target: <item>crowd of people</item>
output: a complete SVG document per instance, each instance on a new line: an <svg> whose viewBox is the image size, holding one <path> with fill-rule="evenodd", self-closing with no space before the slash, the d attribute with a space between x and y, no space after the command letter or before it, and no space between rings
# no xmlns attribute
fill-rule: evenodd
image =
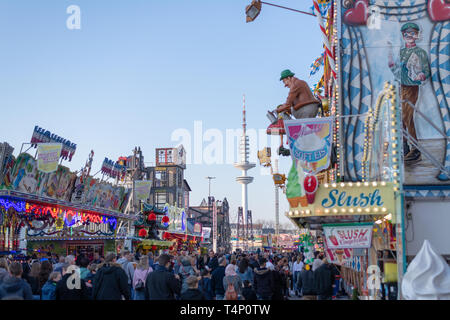
<svg viewBox="0 0 450 320"><path fill-rule="evenodd" d="M338 267L328 263L321 253L316 252L313 264L305 264L303 255L299 252L284 253L252 252L216 253L211 250L206 254L201 255L197 252L190 254L186 251L182 251L176 256L165 254L158 255L151 252L145 255L124 250L121 254L108 253L103 257L97 254L89 259L82 254L77 256L69 255L65 257L50 254L38 260L36 256L28 256L19 262L11 257L0 257L0 299L5 300L21 299L26 300L286 300L293 296L307 300L330 300L338 292L339 284L336 280L339 276Z"/></svg>

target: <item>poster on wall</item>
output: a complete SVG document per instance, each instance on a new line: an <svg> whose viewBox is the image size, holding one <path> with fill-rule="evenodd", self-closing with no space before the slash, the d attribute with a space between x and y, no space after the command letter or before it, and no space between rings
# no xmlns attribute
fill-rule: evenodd
<svg viewBox="0 0 450 320"><path fill-rule="evenodd" d="M164 208L164 209L168 214L171 223L169 225L169 231L177 233L185 233L187 230L187 217L184 208L180 208L166 204Z"/></svg>
<svg viewBox="0 0 450 320"><path fill-rule="evenodd" d="M403 143L404 157L404 184L409 185L427 185L450 184L450 143L448 139L450 134L450 83L449 79L450 67L449 59L450 53L450 2L442 0L401 0L397 1L375 0L358 0L354 1L340 0L338 10L341 16L341 22L339 38L341 51L339 57L341 103L338 110L343 117L340 128L343 158L342 156L345 179L349 181L361 181L364 175L365 121L370 110L378 112L374 117L380 117L380 122L389 121L384 114L376 110L377 101L387 81L398 89L398 105L402 111L401 127L415 143L406 138Z"/></svg>
<svg viewBox="0 0 450 320"><path fill-rule="evenodd" d="M285 129L293 160L308 173L316 173L328 168L330 163L333 123L333 118L329 117L327 118L322 118L301 119L293 120L285 120L284 123Z"/></svg>
<svg viewBox="0 0 450 320"><path fill-rule="evenodd" d="M203 227L202 230L202 235L205 240L208 239L210 239L211 229L210 227Z"/></svg>
<svg viewBox="0 0 450 320"><path fill-rule="evenodd" d="M353 224L323 224L324 236L324 241L328 249L341 249L370 248L371 246L373 223L357 223Z"/></svg>
<svg viewBox="0 0 450 320"><path fill-rule="evenodd" d="M39 143L37 151L38 171L45 173L51 173L56 171L58 167L58 163L60 156L62 148L62 144L58 143Z"/></svg>

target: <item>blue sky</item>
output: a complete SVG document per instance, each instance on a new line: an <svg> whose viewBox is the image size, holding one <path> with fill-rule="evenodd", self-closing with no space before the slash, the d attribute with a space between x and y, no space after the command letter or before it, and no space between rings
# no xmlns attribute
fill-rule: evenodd
<svg viewBox="0 0 450 320"><path fill-rule="evenodd" d="M203 131L212 128L219 129L225 137L225 130L241 128L242 94L246 95L247 119L248 128L265 129L268 124L265 111L274 108L285 101L288 92L279 80L281 70L288 68L311 84L317 82L317 77L308 78L310 64L322 51L320 32L315 17L263 5L261 15L252 23L245 23L245 7L251 0L214 1L210 0L84 0L63 1L1 0L0 5L0 111L0 141L6 141L15 147L16 156L23 142L29 142L34 126L38 125L76 143L77 150L72 161L62 163L76 171L84 164L91 149L95 152L93 173L99 170L104 157L115 160L121 155L129 155L135 146L141 146L146 162L154 162L156 147L175 146L170 136L175 129L184 128L192 132L195 120L203 120ZM230 203L232 221L241 202L241 188L234 178L241 173L231 165L189 165L185 175L192 189L191 204L198 205L208 192L207 175L217 177L212 184L212 193L218 200L226 196ZM249 188L249 207L253 213L253 219L274 220L274 189L271 177L261 175L258 167L248 173L256 178ZM81 8L81 30L70 30L66 28L67 7L73 4ZM274 1L279 5L308 11L313 1L294 0ZM283 215L289 206L286 198L281 194L281 223L289 222ZM285 158L280 162L280 170L287 173L291 162Z"/></svg>

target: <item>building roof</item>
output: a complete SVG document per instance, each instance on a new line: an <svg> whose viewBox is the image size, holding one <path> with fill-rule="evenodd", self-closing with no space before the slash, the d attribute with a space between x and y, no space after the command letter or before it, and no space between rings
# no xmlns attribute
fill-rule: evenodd
<svg viewBox="0 0 450 320"><path fill-rule="evenodd" d="M192 191L187 181L185 180L187 179L183 179L183 182L185 186L184 185L184 189L188 191Z"/></svg>

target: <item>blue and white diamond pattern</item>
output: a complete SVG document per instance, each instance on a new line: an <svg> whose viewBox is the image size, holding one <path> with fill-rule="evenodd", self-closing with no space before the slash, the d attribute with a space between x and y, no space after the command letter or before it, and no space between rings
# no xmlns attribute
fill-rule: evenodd
<svg viewBox="0 0 450 320"><path fill-rule="evenodd" d="M357 36L358 46L358 50L361 60L361 71L360 69L361 80L360 84L361 88L361 99L358 113L361 115L367 113L372 101L371 81L370 80L369 69L362 35L360 29L355 29ZM356 120L356 126L354 144L354 157L355 161L354 164L358 182L361 181L363 177L362 170L362 163L364 151L364 129L365 117L360 116Z"/></svg>
<svg viewBox="0 0 450 320"><path fill-rule="evenodd" d="M430 58L431 80L437 98L442 119L447 136L450 136L450 111L449 109L450 89L450 24L448 21L441 23L436 23L431 36L430 47ZM446 154L444 162L444 166L448 169L450 169L450 143L447 142L446 147ZM445 174L441 173L437 178L444 181L449 180L449 177Z"/></svg>

